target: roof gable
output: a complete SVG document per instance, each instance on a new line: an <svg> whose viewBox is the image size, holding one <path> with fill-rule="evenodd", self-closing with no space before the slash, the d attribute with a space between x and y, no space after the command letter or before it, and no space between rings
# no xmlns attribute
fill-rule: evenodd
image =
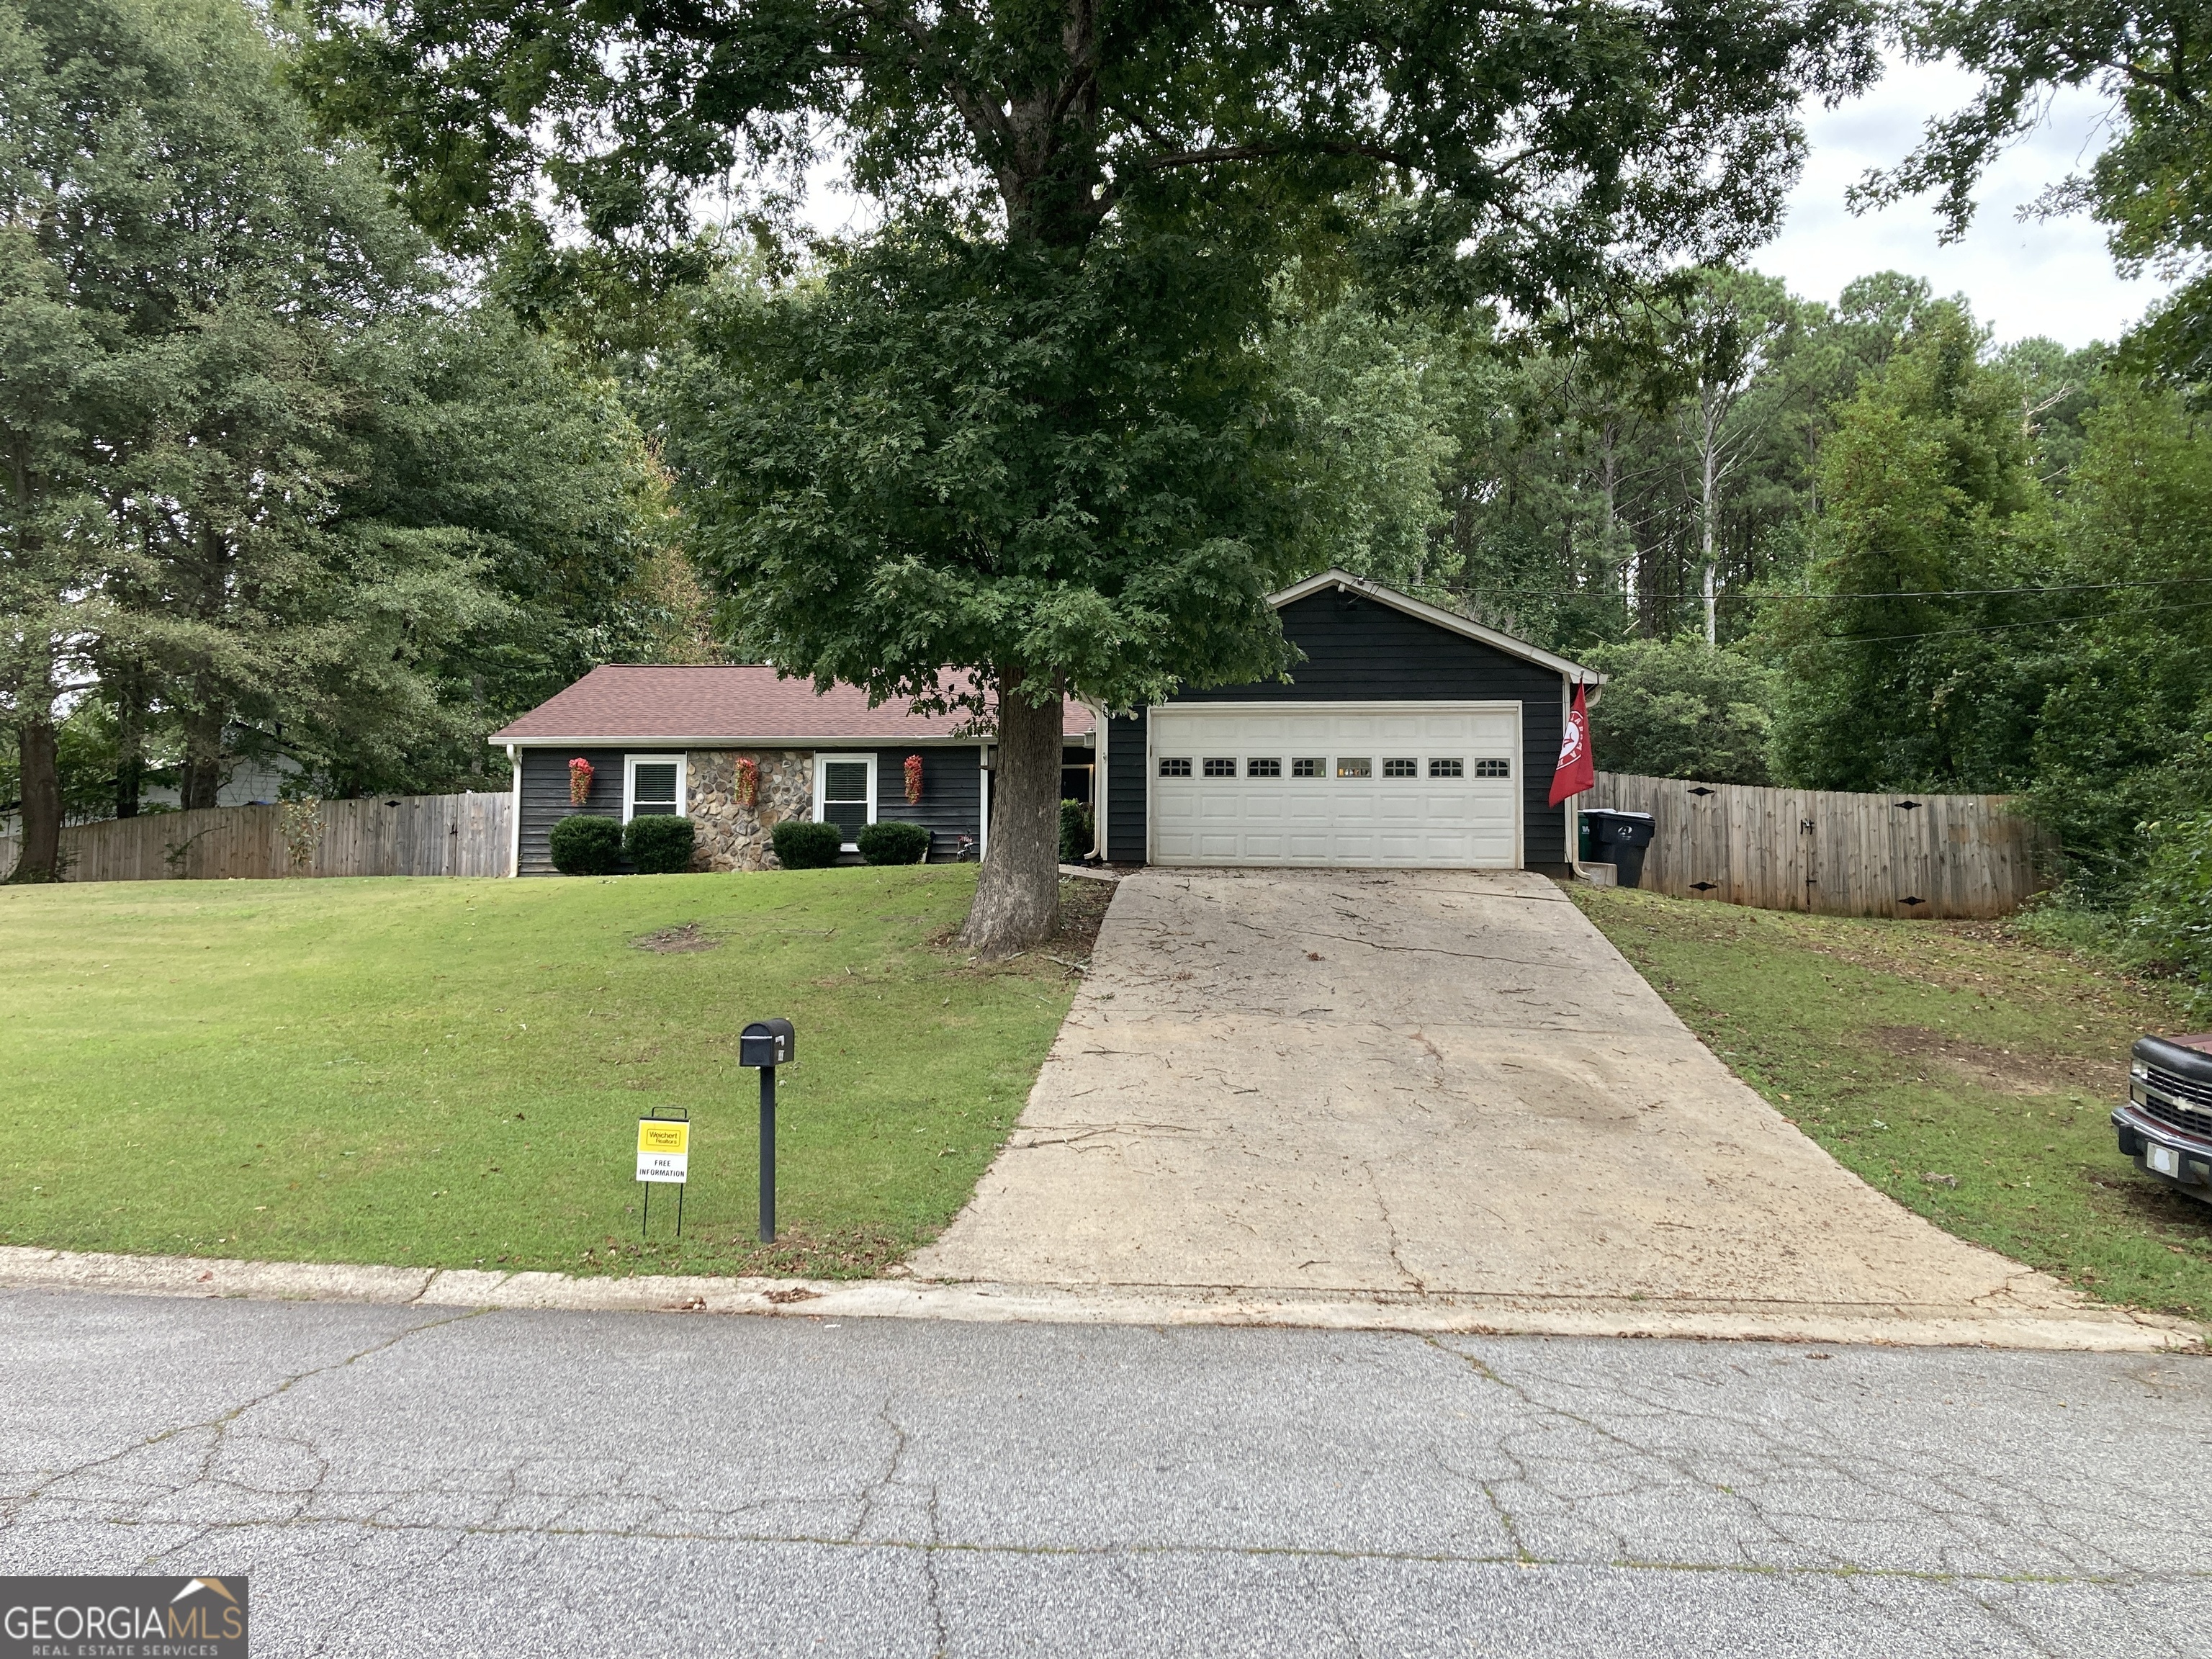
<svg viewBox="0 0 2212 1659"><path fill-rule="evenodd" d="M1595 686L1603 684L1606 676L1498 629L1420 600L1384 585L1333 568L1270 596L1267 603L1277 611L1299 601L1329 591L1351 591L1389 606L1420 621L1482 643L1501 652L1559 673L1573 681Z"/></svg>

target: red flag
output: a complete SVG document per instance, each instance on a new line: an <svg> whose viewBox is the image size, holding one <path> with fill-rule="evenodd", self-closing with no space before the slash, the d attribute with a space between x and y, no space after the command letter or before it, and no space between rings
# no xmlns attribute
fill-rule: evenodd
<svg viewBox="0 0 2212 1659"><path fill-rule="evenodd" d="M1576 795L1595 787L1595 770L1583 684L1576 684L1550 793L1549 804L1555 807Z"/></svg>

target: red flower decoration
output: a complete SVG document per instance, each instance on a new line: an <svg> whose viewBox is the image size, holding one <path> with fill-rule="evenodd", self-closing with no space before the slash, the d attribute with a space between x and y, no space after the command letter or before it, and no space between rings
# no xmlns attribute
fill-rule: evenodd
<svg viewBox="0 0 2212 1659"><path fill-rule="evenodd" d="M578 757L568 763L570 775L569 796L571 806L581 806L586 805L595 769L587 760Z"/></svg>
<svg viewBox="0 0 2212 1659"><path fill-rule="evenodd" d="M738 805L751 809L757 803L759 781L759 769L757 762L750 757L741 757L735 762L734 796Z"/></svg>
<svg viewBox="0 0 2212 1659"><path fill-rule="evenodd" d="M908 805L917 805L921 799L923 789L923 762L919 754L908 756L903 764L905 781L905 798Z"/></svg>

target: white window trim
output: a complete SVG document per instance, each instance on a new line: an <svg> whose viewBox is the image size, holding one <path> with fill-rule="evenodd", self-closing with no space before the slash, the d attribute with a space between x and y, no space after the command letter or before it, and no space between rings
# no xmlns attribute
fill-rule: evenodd
<svg viewBox="0 0 2212 1659"><path fill-rule="evenodd" d="M512 769L512 790L510 805L509 866L507 873L510 878L520 878L520 848L522 793L522 764L518 747L512 744L506 745Z"/></svg>
<svg viewBox="0 0 2212 1659"><path fill-rule="evenodd" d="M815 757L812 815L816 822L826 822L826 768L828 763L860 762L866 763L867 781L866 822L872 824L878 821L878 755L873 751L817 751ZM856 842L843 842L843 851L856 851Z"/></svg>
<svg viewBox="0 0 2212 1659"><path fill-rule="evenodd" d="M624 763L622 822L626 824L635 817L635 769L640 764L674 764L677 769L676 786L676 816L688 816L688 758L684 753L625 753Z"/></svg>

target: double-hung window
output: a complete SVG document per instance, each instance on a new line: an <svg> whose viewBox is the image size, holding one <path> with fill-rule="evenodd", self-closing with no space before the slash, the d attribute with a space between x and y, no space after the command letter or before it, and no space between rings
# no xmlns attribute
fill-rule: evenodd
<svg viewBox="0 0 2212 1659"><path fill-rule="evenodd" d="M820 754L816 757L814 813L817 822L835 823L840 827L845 848L854 850L860 830L877 819L877 757L872 754Z"/></svg>
<svg viewBox="0 0 2212 1659"><path fill-rule="evenodd" d="M686 811L687 757L680 754L629 754L624 761L623 820L626 823L640 816L683 816Z"/></svg>

